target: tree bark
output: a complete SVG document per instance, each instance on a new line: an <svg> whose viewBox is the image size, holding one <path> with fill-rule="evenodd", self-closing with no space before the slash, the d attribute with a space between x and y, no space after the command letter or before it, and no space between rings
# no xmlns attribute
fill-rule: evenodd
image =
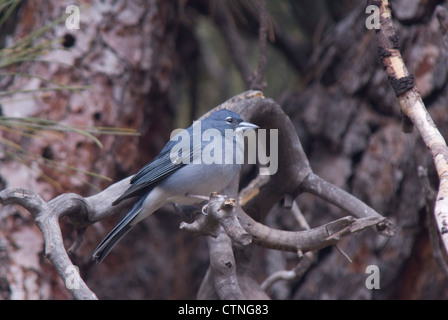
<svg viewBox="0 0 448 320"><path fill-rule="evenodd" d="M157 153L163 145L172 125L168 92L177 60L175 47L178 19L178 3L174 1L123 1L108 2L88 1L79 6L80 14L80 29L67 29L63 22L44 36L50 39L72 36L74 43L67 51L54 50L41 59L52 62L26 62L18 66L16 72L33 74L67 85L89 85L88 89L75 94L65 91L51 92L47 94L27 94L15 95L13 99L2 101L3 116L39 117L77 126L118 127L134 129L141 133L141 137L98 136L103 146L102 150L84 136L73 133L30 140L23 137L11 137L18 144L27 150L60 163L110 177L114 181L136 171ZM65 285L51 268L47 260L41 258L43 250L42 236L30 222L28 214L17 207L2 207L1 212L0 235L3 263L0 271L1 297L7 299L26 299L70 298ZM43 173L57 181L57 186L47 182L39 172L13 160L1 161L0 174L5 187L22 187L31 189L47 200L63 192L73 192L86 196L98 191L83 182L85 180L102 189L108 186L110 182L90 177L79 172L68 174L49 168L42 168ZM23 4L19 11L13 38L17 39L59 17L65 12L66 6L62 3L50 3L46 1L31 1ZM114 219L109 219L86 237L88 244L80 247L78 263L82 275L89 274L91 266L90 258L92 247L114 223ZM94 267L95 281L100 283L126 269L127 261L121 258L116 260L112 268L102 265ZM3 89L37 89L47 86L46 82L37 78L11 77ZM128 249L119 245L117 257L126 257ZM104 294L98 289L99 297L116 297L115 293ZM76 235L67 224L69 239ZM95 277L103 273L107 278ZM145 230L137 229L136 235Z"/></svg>

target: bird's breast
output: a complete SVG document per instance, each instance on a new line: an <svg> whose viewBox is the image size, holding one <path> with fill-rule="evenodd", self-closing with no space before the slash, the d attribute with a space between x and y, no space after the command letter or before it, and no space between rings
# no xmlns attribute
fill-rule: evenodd
<svg viewBox="0 0 448 320"><path fill-rule="evenodd" d="M186 195L197 195L208 196L213 192L220 192L226 187L235 179L237 178L241 165L235 164L188 164L175 172L158 185L168 191L171 195L168 201L175 202L184 205L200 202L200 200L189 197Z"/></svg>

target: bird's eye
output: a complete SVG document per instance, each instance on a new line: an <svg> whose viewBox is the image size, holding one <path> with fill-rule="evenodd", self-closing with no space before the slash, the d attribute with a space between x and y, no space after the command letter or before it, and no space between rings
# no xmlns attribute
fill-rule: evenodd
<svg viewBox="0 0 448 320"><path fill-rule="evenodd" d="M227 117L226 120L227 123L233 123L234 119L231 117Z"/></svg>

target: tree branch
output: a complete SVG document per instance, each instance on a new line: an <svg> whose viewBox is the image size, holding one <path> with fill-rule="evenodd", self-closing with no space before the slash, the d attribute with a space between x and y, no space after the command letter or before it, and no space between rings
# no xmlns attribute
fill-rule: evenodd
<svg viewBox="0 0 448 320"><path fill-rule="evenodd" d="M289 281L297 279L301 277L309 268L313 264L314 256L312 252L306 252L300 259L297 265L293 269L289 270L280 270L272 274L264 280L262 284L261 283L261 288L266 291L276 282L282 280Z"/></svg>
<svg viewBox="0 0 448 320"><path fill-rule="evenodd" d="M230 13L221 0L215 2L216 7L215 18L215 22L221 33L226 43L226 45L229 49L229 53L237 68L241 74L243 81L248 89L251 85L251 72L249 63L246 57L247 57L246 53L244 49L244 42L238 33L236 27L232 22L232 18Z"/></svg>
<svg viewBox="0 0 448 320"><path fill-rule="evenodd" d="M318 250L330 245L334 245L344 237L361 231L369 227L375 226L380 223L384 222L386 218L382 217L369 217L357 219L350 216L347 216L312 229L304 231L288 231L273 229L255 221L241 210L238 213L241 223L245 230L249 232L252 236L254 243L267 248L295 252L300 256L305 252Z"/></svg>
<svg viewBox="0 0 448 320"><path fill-rule="evenodd" d="M77 270L70 260L63 244L63 239L59 223L59 219L73 211L74 207L70 205L76 201L77 197L68 195L62 196L54 199L47 204L41 197L32 191L21 188L13 188L11 189L6 189L0 192L0 201L3 205L12 204L19 204L28 210L32 215L36 224L42 232L45 245L45 255L52 263L68 288L76 299L89 300L97 300L96 296L87 286L77 272ZM74 281L72 286L67 285L70 281Z"/></svg>
<svg viewBox="0 0 448 320"><path fill-rule="evenodd" d="M350 214L359 218L372 217L384 218L370 207L357 198L329 182L324 180L315 174L311 172L304 180L301 185L304 191L311 193L325 200L350 213ZM377 231L386 236L392 236L395 232L393 225L387 220L383 219L384 220L376 225Z"/></svg>
<svg viewBox="0 0 448 320"><path fill-rule="evenodd" d="M407 69L400 52L399 47L398 38L392 20L392 14L388 0L373 0L372 4L377 5L380 9L380 28L377 33L378 51L389 80L394 90L399 102L402 114L409 119L419 132L425 144L428 148L433 158L439 179L439 188L434 209L434 213L438 228L439 234L443 243L444 250L448 255L448 148L445 141L428 112L418 91L414 83L414 79Z"/></svg>
<svg viewBox="0 0 448 320"><path fill-rule="evenodd" d="M260 91L247 91L228 100L213 110L225 108L237 112L246 120L258 124L261 128L278 130L278 170L276 174L267 176L260 175L238 194L238 183L237 179L220 195L212 194L212 199L206 207L207 216L200 215L197 221L188 227L185 223L182 227L211 233L216 237L208 237L210 256L210 269L201 287L201 294L211 292L208 284L212 283L219 297L225 299L238 299L246 297L266 297L260 288L255 288L254 280L248 276L249 268L243 264L239 266L239 278L237 278L234 251L236 247L240 261L247 263L247 247L252 242L265 247L296 252L301 256L304 252L316 250L336 243L342 238L373 226L383 226L382 234L391 235L391 226L386 219L354 197L314 175L290 119L273 100L264 98ZM113 207L111 199L115 199L127 190L131 176L112 185L101 192L89 197L84 197L71 193L63 194L48 202L43 201L35 192L20 188L7 189L0 192L0 203L4 205L11 204L20 204L30 212L43 234L46 254L66 284L73 274L66 271L75 269L64 247L58 219L66 216L81 234L90 225L113 214L130 209L133 204L133 199L129 199ZM262 221L273 205L283 198L294 199L303 191L308 191L336 204L353 215L336 220L310 230L295 232L272 229L257 221ZM79 277L80 286L69 289L76 299L97 299L94 294ZM225 196L239 200L239 203L228 200ZM191 221L191 216L185 215L184 220ZM249 296L244 290L255 292ZM80 242L75 241L75 248Z"/></svg>
<svg viewBox="0 0 448 320"><path fill-rule="evenodd" d="M225 300L241 300L245 298L241 290L237 277L235 259L233 255L232 244L231 238L227 235L223 229L221 229L216 238L211 237L207 237L207 242L209 247L210 261L210 266L213 277L214 285L220 299Z"/></svg>
<svg viewBox="0 0 448 320"><path fill-rule="evenodd" d="M219 109L226 108L241 114L244 119L257 124L263 129L269 130L271 129L278 130L278 170L274 175L258 176L244 189L239 194L239 203L249 215L258 221L262 221L271 208L280 200L287 196L294 199L301 193L305 191L318 196L336 205L350 214L360 218L373 216L383 218L380 214L360 200L334 185L324 180L312 172L310 164L295 130L294 126L289 118L278 104L271 99L264 98L260 91L247 91L232 98L215 108ZM392 236L395 232L389 220L383 219L377 227L377 231L386 236Z"/></svg>
<svg viewBox="0 0 448 320"><path fill-rule="evenodd" d="M433 214L434 210L434 206L436 197L436 192L432 188L430 184L427 169L420 166L418 168L418 176L420 181L423 188L422 192L424 196L426 207L426 212L428 231L432 246L432 251L434 258L437 262L445 274L446 277L448 277L448 271L447 256L445 251L441 249L440 243L439 239L440 239L435 219Z"/></svg>
<svg viewBox="0 0 448 320"><path fill-rule="evenodd" d="M207 214L201 216L191 224L183 223L180 225L180 229L205 234L214 237L218 237L221 232L223 232L218 229L222 226L229 237L236 243L244 246L250 244L252 241L252 237L241 227L234 210L236 203L234 199L226 199L228 198L215 192L210 195L210 199L204 207Z"/></svg>
<svg viewBox="0 0 448 320"><path fill-rule="evenodd" d="M263 82L263 78L265 73L267 61L267 37L268 25L267 17L266 4L265 0L259 0L257 5L259 14L258 21L259 19L259 37L258 41L259 47L259 54L258 65L257 70L254 71L252 75L251 83L249 88L255 90L264 90L267 84Z"/></svg>

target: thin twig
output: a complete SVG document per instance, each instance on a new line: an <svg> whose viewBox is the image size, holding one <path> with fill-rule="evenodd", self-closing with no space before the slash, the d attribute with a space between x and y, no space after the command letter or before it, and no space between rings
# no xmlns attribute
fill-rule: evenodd
<svg viewBox="0 0 448 320"><path fill-rule="evenodd" d="M259 22L259 40L258 38L259 52L258 67L256 71L254 71L252 75L252 79L250 89L257 90L264 90L267 85L263 81L267 63L267 33L268 29L267 22L267 17L266 4L265 0L258 0Z"/></svg>
<svg viewBox="0 0 448 320"><path fill-rule="evenodd" d="M293 269L289 270L280 270L272 274L268 277L262 282L261 287L265 291L269 289L275 282L284 280L285 281L291 281L299 278L304 275L306 271L310 268L314 260L314 252L306 252L302 257L297 265Z"/></svg>
<svg viewBox="0 0 448 320"><path fill-rule="evenodd" d="M244 42L238 33L235 26L232 22L229 10L222 2L222 0L219 0L214 2L216 5L215 22L221 33L226 43L226 45L229 49L229 53L237 68L241 75L246 87L250 87L251 83L250 79L251 75L250 67L245 50L244 51L245 46Z"/></svg>

